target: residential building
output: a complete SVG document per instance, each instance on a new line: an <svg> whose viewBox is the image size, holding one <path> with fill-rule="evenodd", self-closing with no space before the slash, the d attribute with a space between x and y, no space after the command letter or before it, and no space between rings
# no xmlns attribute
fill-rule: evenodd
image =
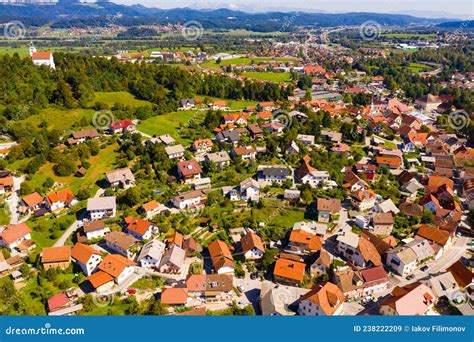
<svg viewBox="0 0 474 342"><path fill-rule="evenodd" d="M44 204L47 210L54 212L61 210L65 208L69 208L73 206L78 202L75 196L70 188L66 188L50 194L46 195Z"/></svg>
<svg viewBox="0 0 474 342"><path fill-rule="evenodd" d="M373 233L377 235L383 236L387 236L390 235L393 229L394 223L394 219L391 213L389 212L387 213L375 213L372 218L373 226Z"/></svg>
<svg viewBox="0 0 474 342"><path fill-rule="evenodd" d="M186 183L191 183L195 180L201 179L201 176L202 170L199 164L196 160L192 159L187 161L178 162L177 166L178 174L179 178Z"/></svg>
<svg viewBox="0 0 474 342"><path fill-rule="evenodd" d="M70 266L71 258L71 246L59 246L57 247L47 247L43 248L41 256L42 264L44 269L47 270L51 268L55 268L64 269L68 268Z"/></svg>
<svg viewBox="0 0 474 342"><path fill-rule="evenodd" d="M112 231L106 235L104 239L107 247L119 254L123 255L130 259L132 259L135 254L135 252L131 249L138 244L138 240L132 236L125 233L116 231Z"/></svg>
<svg viewBox="0 0 474 342"><path fill-rule="evenodd" d="M343 311L343 305L345 301L345 296L337 286L330 282L324 282L316 285L307 293L299 299L298 314L304 316L330 316L341 315Z"/></svg>
<svg viewBox="0 0 474 342"><path fill-rule="evenodd" d="M174 245L165 251L165 252L159 264L158 269L160 273L176 274L180 273L184 262L185 256L185 251L181 248L175 245Z"/></svg>
<svg viewBox="0 0 474 342"><path fill-rule="evenodd" d="M88 221L84 222L83 227L83 231L87 239L87 240L103 238L106 234L110 232L109 226L108 228L103 220L95 220L93 221Z"/></svg>
<svg viewBox="0 0 474 342"><path fill-rule="evenodd" d="M304 278L305 270L306 265L301 262L283 258L279 258L275 263L274 272L273 271L274 281L276 282L292 286L296 286L300 285Z"/></svg>
<svg viewBox="0 0 474 342"><path fill-rule="evenodd" d="M338 199L333 199L317 198L316 204L316 208L318 213L318 221L323 222L328 222L332 221L332 215L338 214L340 212L341 208L341 201Z"/></svg>
<svg viewBox="0 0 474 342"><path fill-rule="evenodd" d="M106 197L95 197L87 199L87 211L89 216L91 220L95 220L106 219L115 217L116 213L116 196L108 196Z"/></svg>
<svg viewBox="0 0 474 342"><path fill-rule="evenodd" d="M160 263L162 258L165 251L166 246L163 242L156 239L153 239L145 244L139 254L137 258L137 262L139 263L141 267L146 268L157 268Z"/></svg>
<svg viewBox="0 0 474 342"><path fill-rule="evenodd" d="M102 260L100 252L96 250L91 246L80 243L76 243L72 249L71 254L72 259L77 263L82 270L85 275L89 276L96 271L98 266Z"/></svg>
<svg viewBox="0 0 474 342"><path fill-rule="evenodd" d="M116 188L118 187L126 189L131 187L135 185L135 178L133 174L129 168L125 167L126 168L121 168L113 171L107 172L106 173L106 179L111 188Z"/></svg>
<svg viewBox="0 0 474 342"><path fill-rule="evenodd" d="M242 250L245 260L257 260L262 258L264 253L265 253L265 249L261 239L259 235L252 231L253 230L248 229L245 235L241 236L241 244Z"/></svg>
<svg viewBox="0 0 474 342"><path fill-rule="evenodd" d="M13 251L16 249L27 249L32 246L31 235L32 229L25 223L21 223L16 225L11 224L6 226L4 230L0 234L0 240L1 246Z"/></svg>
<svg viewBox="0 0 474 342"><path fill-rule="evenodd" d="M388 269L401 276L405 277L416 269L417 261L417 256L411 248L407 247L402 247L400 246L388 251L385 263Z"/></svg>
<svg viewBox="0 0 474 342"><path fill-rule="evenodd" d="M197 208L203 206L207 198L204 193L200 190L195 190L183 193L182 193L171 200L174 206L179 209L192 209Z"/></svg>
<svg viewBox="0 0 474 342"><path fill-rule="evenodd" d="M214 270L219 274L234 273L234 262L233 257L227 245L224 241L219 240L215 240L208 244L208 249L211 259Z"/></svg>
<svg viewBox="0 0 474 342"><path fill-rule="evenodd" d="M158 230L157 226L151 222L142 219L140 218L128 217L124 219L127 226L127 230L129 234L140 240L147 240L151 238L153 233Z"/></svg>
<svg viewBox="0 0 474 342"><path fill-rule="evenodd" d="M184 155L185 150L183 146L180 144L176 145L165 146L165 151L170 159L180 159L185 156Z"/></svg>
<svg viewBox="0 0 474 342"><path fill-rule="evenodd" d="M115 283L119 285L126 281L134 272L134 267L135 263L130 260L119 254L110 254L104 257L104 258L98 266L99 270L108 274L113 277Z"/></svg>
<svg viewBox="0 0 474 342"><path fill-rule="evenodd" d="M419 282L414 282L416 283L409 284L402 287L396 286L389 297L383 300L380 305L380 315L409 315L413 316L418 315L426 315L431 308L435 297L432 291L425 285Z"/></svg>

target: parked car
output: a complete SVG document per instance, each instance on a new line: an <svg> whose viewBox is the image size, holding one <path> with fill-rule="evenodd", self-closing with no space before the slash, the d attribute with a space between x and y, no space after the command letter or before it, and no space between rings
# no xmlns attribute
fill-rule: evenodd
<svg viewBox="0 0 474 342"><path fill-rule="evenodd" d="M137 290L135 289L128 289L126 292L126 294L131 295L136 294L137 292Z"/></svg>
<svg viewBox="0 0 474 342"><path fill-rule="evenodd" d="M406 279L407 280L411 280L415 278L415 275L411 274L407 276Z"/></svg>
<svg viewBox="0 0 474 342"><path fill-rule="evenodd" d="M240 290L238 291L245 292L245 287L243 285L239 285L237 288Z"/></svg>
<svg viewBox="0 0 474 342"><path fill-rule="evenodd" d="M420 269L421 271L426 272L427 271L429 267L426 265L424 267L423 265Z"/></svg>

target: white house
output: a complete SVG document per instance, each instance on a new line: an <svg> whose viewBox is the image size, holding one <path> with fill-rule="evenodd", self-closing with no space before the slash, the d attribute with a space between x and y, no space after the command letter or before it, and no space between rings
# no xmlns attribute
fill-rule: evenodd
<svg viewBox="0 0 474 342"><path fill-rule="evenodd" d="M37 52L35 46L31 45L29 50L30 54L30 56L34 64L39 66L44 65L48 66L52 69L55 69L55 65L54 61L53 54L49 52Z"/></svg>
<svg viewBox="0 0 474 342"><path fill-rule="evenodd" d="M246 234L241 237L241 242L242 250L245 260L254 260L262 258L265 251L261 238L256 233L249 229Z"/></svg>
<svg viewBox="0 0 474 342"><path fill-rule="evenodd" d="M108 233L110 232L110 228L105 225L104 221L100 220L96 220L94 221L84 222L83 229L83 231L86 236L87 240L102 238Z"/></svg>
<svg viewBox="0 0 474 342"><path fill-rule="evenodd" d="M185 150L183 146L180 144L177 145L167 146L166 145L165 150L170 160L171 159L178 159L183 157L184 155Z"/></svg>
<svg viewBox="0 0 474 342"><path fill-rule="evenodd" d="M388 251L385 263L388 269L399 275L404 277L411 273L416 269L417 263L417 256L411 248L407 247L402 247L400 246L396 248Z"/></svg>
<svg viewBox="0 0 474 342"><path fill-rule="evenodd" d="M315 286L307 293L300 298L298 309L299 315L306 316L326 316L341 315L343 312L343 306L345 299L345 297L341 290L334 284L330 282L322 283Z"/></svg>
<svg viewBox="0 0 474 342"><path fill-rule="evenodd" d="M183 193L177 196L171 200L171 201L176 208L183 209L190 209L202 206L206 198L205 194L200 190L193 190L195 191L191 191Z"/></svg>
<svg viewBox="0 0 474 342"><path fill-rule="evenodd" d="M108 254L102 261L99 265L98 269L112 276L115 282L119 285L125 282L134 272L134 267L135 263L129 260L123 256L118 254Z"/></svg>
<svg viewBox="0 0 474 342"><path fill-rule="evenodd" d="M96 250L89 245L85 245L81 243L76 243L72 249L71 256L74 261L79 265L83 272L86 276L90 276L94 272L96 271L98 266L102 260L101 254Z"/></svg>
<svg viewBox="0 0 474 342"><path fill-rule="evenodd" d="M248 178L240 183L240 188L239 188L241 200L248 201L246 200L257 201L259 200L259 196L260 186L257 181L251 178Z"/></svg>
<svg viewBox="0 0 474 342"><path fill-rule="evenodd" d="M109 196L107 197L99 197L89 198L87 201L87 211L91 220L97 220L115 217L116 213L116 196Z"/></svg>
<svg viewBox="0 0 474 342"><path fill-rule="evenodd" d="M155 239L153 239L144 245L140 253L137 258L138 263L140 263L141 267L148 268L156 268L160 263L164 253L166 246L163 242Z"/></svg>
<svg viewBox="0 0 474 342"><path fill-rule="evenodd" d="M0 240L1 246L5 247L11 251L18 247L25 241L31 241L31 235L30 235L32 231L30 227L24 223L14 225L7 225L5 229L0 233Z"/></svg>

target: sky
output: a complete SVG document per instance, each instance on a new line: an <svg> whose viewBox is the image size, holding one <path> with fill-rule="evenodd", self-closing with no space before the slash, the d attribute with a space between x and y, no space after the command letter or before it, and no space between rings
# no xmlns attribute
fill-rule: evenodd
<svg viewBox="0 0 474 342"><path fill-rule="evenodd" d="M474 0L110 0L113 2L124 4L141 4L148 7L168 8L185 7L197 8L201 9L208 8L228 8L250 12L303 10L319 12L368 12L391 13L404 13L422 17L436 17L445 16L474 19Z"/></svg>

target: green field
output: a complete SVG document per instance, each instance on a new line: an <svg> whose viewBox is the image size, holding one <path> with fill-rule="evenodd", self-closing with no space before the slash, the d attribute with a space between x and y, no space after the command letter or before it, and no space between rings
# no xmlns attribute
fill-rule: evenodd
<svg viewBox="0 0 474 342"><path fill-rule="evenodd" d="M179 111L156 116L139 122L137 129L144 133L151 135L160 135L169 134L176 140L183 143L189 142L179 136L179 127L185 127L193 120L202 120L205 114L203 111Z"/></svg>
<svg viewBox="0 0 474 342"><path fill-rule="evenodd" d="M207 66L214 67L221 65L251 65L253 60L256 63L262 63L271 61L280 62L292 61L296 61L299 59L292 57L279 57L275 58L267 57L240 57L242 58L237 58L222 60L220 64L217 64L216 61L210 61L202 64L203 66Z"/></svg>
<svg viewBox="0 0 474 342"><path fill-rule="evenodd" d="M227 106L232 110L242 110L249 106L255 106L259 103L256 101L237 100L229 99L223 99L211 97L196 96L195 98L202 99L206 99L212 102L219 101L225 101Z"/></svg>
<svg viewBox="0 0 474 342"><path fill-rule="evenodd" d="M71 109L67 110L54 107L50 107L43 110L37 115L33 115L19 122L36 127L43 122L47 122L47 128L50 129L67 130L72 128L76 124L84 117L89 121L87 122L92 122L92 118L95 110L89 109Z"/></svg>
<svg viewBox="0 0 474 342"><path fill-rule="evenodd" d="M431 66L426 64L420 63L410 63L407 67L411 72L416 73L428 71L430 71L434 68Z"/></svg>
<svg viewBox="0 0 474 342"><path fill-rule="evenodd" d="M143 100L136 99L133 95L127 92L123 91L124 92L95 92L95 97L91 104L93 104L96 102L101 102L106 104L110 107L113 107L115 103L117 103L134 107L153 106L150 102Z"/></svg>
<svg viewBox="0 0 474 342"><path fill-rule="evenodd" d="M281 82L286 82L290 81L290 73L288 72L244 72L243 75L250 78L260 80L266 81Z"/></svg>

